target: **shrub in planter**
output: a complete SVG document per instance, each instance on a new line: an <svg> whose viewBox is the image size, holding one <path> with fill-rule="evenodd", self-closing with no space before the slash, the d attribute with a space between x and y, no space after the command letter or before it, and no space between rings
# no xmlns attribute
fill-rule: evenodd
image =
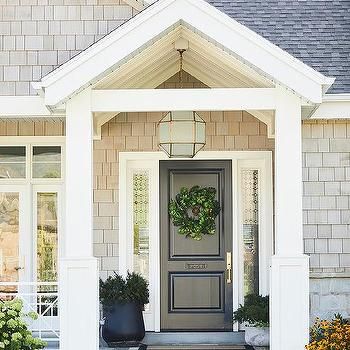
<svg viewBox="0 0 350 350"><path fill-rule="evenodd" d="M37 319L37 314L33 312L26 313L22 312L23 306L23 301L19 299L15 299L10 301L0 301L0 349L7 350L31 350L42 349L48 344L40 339L34 338L28 328L25 318L29 318L34 320Z"/></svg>
<svg viewBox="0 0 350 350"><path fill-rule="evenodd" d="M126 279L116 273L105 281L100 280L100 300L103 306L103 310L105 321L102 330L102 336L109 346L113 347L115 345L122 342L137 342L142 340L145 334L145 330L143 316L144 305L148 304L149 300L149 296L148 283L140 274L128 272Z"/></svg>
<svg viewBox="0 0 350 350"><path fill-rule="evenodd" d="M269 297L255 294L250 294L245 297L244 305L240 305L240 307L234 313L234 321L238 322L246 326L245 331L245 340L247 344L252 346L256 349L267 349L269 346Z"/></svg>
<svg viewBox="0 0 350 350"><path fill-rule="evenodd" d="M333 320L330 321L317 319L316 320L310 331L310 341L309 345L305 345L307 350L350 350L350 325L347 321L343 319L340 314L335 315Z"/></svg>

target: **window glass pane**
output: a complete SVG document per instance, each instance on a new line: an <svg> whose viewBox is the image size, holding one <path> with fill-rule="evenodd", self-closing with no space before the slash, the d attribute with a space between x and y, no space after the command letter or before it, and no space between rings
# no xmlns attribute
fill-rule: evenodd
<svg viewBox="0 0 350 350"><path fill-rule="evenodd" d="M34 178L61 178L61 146L33 146L33 169L32 173Z"/></svg>
<svg viewBox="0 0 350 350"><path fill-rule="evenodd" d="M134 238L134 271L139 273L149 281L149 175L147 171L138 171L133 174L133 216Z"/></svg>
<svg viewBox="0 0 350 350"><path fill-rule="evenodd" d="M259 205L258 191L259 175L257 170L244 169L242 172L242 213L244 261L244 295L252 293L259 293L259 257L258 253L259 251L259 214L258 209Z"/></svg>
<svg viewBox="0 0 350 350"><path fill-rule="evenodd" d="M37 193L37 280L40 282L53 282L57 281L58 244L58 231L57 208L57 193Z"/></svg>
<svg viewBox="0 0 350 350"><path fill-rule="evenodd" d="M19 193L12 193L0 192L0 243L0 281L5 282L18 282L19 252ZM2 291L8 291L16 287L7 287L2 289Z"/></svg>
<svg viewBox="0 0 350 350"><path fill-rule="evenodd" d="M26 169L26 150L25 146L0 146L0 178L25 178L26 174L25 175Z"/></svg>
<svg viewBox="0 0 350 350"><path fill-rule="evenodd" d="M61 164L59 163L33 163L33 178L60 178L61 176Z"/></svg>
<svg viewBox="0 0 350 350"><path fill-rule="evenodd" d="M61 147L59 146L34 146L33 149L33 161L35 162L39 161L43 162L60 162L61 160Z"/></svg>

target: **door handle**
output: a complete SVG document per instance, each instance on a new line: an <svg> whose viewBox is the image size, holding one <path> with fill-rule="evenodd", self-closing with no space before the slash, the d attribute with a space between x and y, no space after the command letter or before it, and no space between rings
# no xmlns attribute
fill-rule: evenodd
<svg viewBox="0 0 350 350"><path fill-rule="evenodd" d="M227 284L231 284L232 282L232 252L227 252L226 255L226 275L227 273L226 280Z"/></svg>

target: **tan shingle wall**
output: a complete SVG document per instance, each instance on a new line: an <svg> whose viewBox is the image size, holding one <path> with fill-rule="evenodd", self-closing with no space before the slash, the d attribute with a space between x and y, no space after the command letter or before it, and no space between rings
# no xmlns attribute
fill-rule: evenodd
<svg viewBox="0 0 350 350"><path fill-rule="evenodd" d="M57 120L47 121L42 120L34 121L16 121L13 120L9 121L0 121L0 136L65 136L65 125L64 121Z"/></svg>
<svg viewBox="0 0 350 350"><path fill-rule="evenodd" d="M119 184L118 180L119 152L132 151L157 151L157 122L162 118L162 113L123 113L102 127L102 140L94 142L94 255L100 258L101 268L101 277L105 276L118 268L118 206ZM274 141L267 138L267 126L245 112L236 112L215 112L199 113L207 123L207 144L204 150L274 150Z"/></svg>

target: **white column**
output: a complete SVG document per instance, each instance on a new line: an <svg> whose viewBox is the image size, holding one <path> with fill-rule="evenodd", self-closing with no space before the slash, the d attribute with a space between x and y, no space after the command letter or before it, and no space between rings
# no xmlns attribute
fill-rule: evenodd
<svg viewBox="0 0 350 350"><path fill-rule="evenodd" d="M301 101L296 95L278 87L278 93L275 122L275 254L272 258L271 279L271 350L303 350L308 341L309 313L309 257L303 254L302 205L302 162L301 139Z"/></svg>
<svg viewBox="0 0 350 350"><path fill-rule="evenodd" d="M91 109L91 89L88 88L68 101L66 107L66 223L65 236L63 240L63 257L60 262L60 327L61 331L60 344L60 350L74 350L78 349L91 350L98 350L99 342L98 330L99 320L98 282L98 270L97 259L93 257L92 218L92 200L93 134L93 119Z"/></svg>

